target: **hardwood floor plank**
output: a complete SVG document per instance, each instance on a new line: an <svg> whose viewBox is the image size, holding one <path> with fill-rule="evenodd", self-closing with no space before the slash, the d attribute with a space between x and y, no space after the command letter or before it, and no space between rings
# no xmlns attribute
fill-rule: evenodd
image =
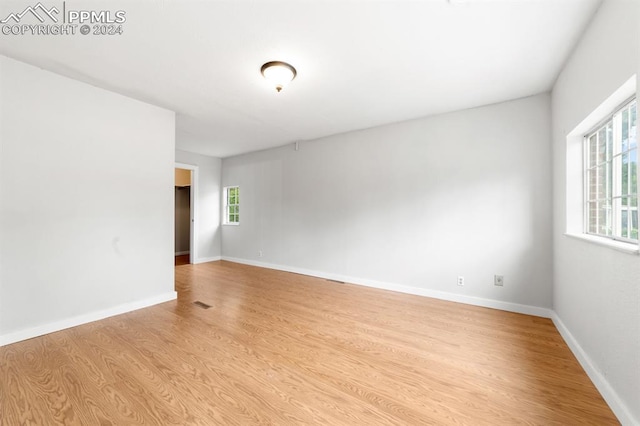
<svg viewBox="0 0 640 426"><path fill-rule="evenodd" d="M512 425L612 425L619 424L551 322L547 319L419 297L220 261L196 265L177 265L175 271L178 300L0 348L0 424L196 425L297 424L365 425ZM209 305L209 310L196 306L196 301Z"/></svg>

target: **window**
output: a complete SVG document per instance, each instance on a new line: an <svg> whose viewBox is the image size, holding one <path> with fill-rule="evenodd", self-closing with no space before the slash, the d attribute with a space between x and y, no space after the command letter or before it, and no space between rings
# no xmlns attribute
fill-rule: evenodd
<svg viewBox="0 0 640 426"><path fill-rule="evenodd" d="M584 138L585 168L585 233L633 243L638 243L638 183L637 103L635 99L627 102L594 129L587 133Z"/></svg>
<svg viewBox="0 0 640 426"><path fill-rule="evenodd" d="M239 223L239 186L233 186L231 187L224 187L224 210L225 208L223 224L238 225Z"/></svg>

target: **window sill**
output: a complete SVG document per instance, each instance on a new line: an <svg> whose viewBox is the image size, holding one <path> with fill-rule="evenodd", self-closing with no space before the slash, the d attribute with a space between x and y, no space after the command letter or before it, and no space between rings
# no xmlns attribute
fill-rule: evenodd
<svg viewBox="0 0 640 426"><path fill-rule="evenodd" d="M585 241L617 250L625 253L637 255L640 254L640 249L638 244L631 243L613 240L607 238L603 238L586 234L565 233L564 235L573 238Z"/></svg>
<svg viewBox="0 0 640 426"><path fill-rule="evenodd" d="M240 225L239 221L238 223L222 223L223 226L238 226Z"/></svg>

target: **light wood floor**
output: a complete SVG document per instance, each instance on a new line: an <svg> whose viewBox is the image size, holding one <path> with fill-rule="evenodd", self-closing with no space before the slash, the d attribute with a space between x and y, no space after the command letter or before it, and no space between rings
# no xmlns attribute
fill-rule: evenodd
<svg viewBox="0 0 640 426"><path fill-rule="evenodd" d="M447 424L488 425L538 424L543 425L598 425L619 424L567 347L550 320L378 290L224 262L176 266L176 282L179 300L0 348L0 424L5 425L35 424L130 425L247 425L254 424L393 425ZM195 300L212 306L208 310L194 304Z"/></svg>

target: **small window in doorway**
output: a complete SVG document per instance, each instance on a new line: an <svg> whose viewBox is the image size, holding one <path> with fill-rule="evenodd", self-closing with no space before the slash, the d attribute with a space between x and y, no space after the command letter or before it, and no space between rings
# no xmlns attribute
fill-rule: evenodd
<svg viewBox="0 0 640 426"><path fill-rule="evenodd" d="M237 186L224 187L224 219L223 223L229 225L239 225L239 187Z"/></svg>

